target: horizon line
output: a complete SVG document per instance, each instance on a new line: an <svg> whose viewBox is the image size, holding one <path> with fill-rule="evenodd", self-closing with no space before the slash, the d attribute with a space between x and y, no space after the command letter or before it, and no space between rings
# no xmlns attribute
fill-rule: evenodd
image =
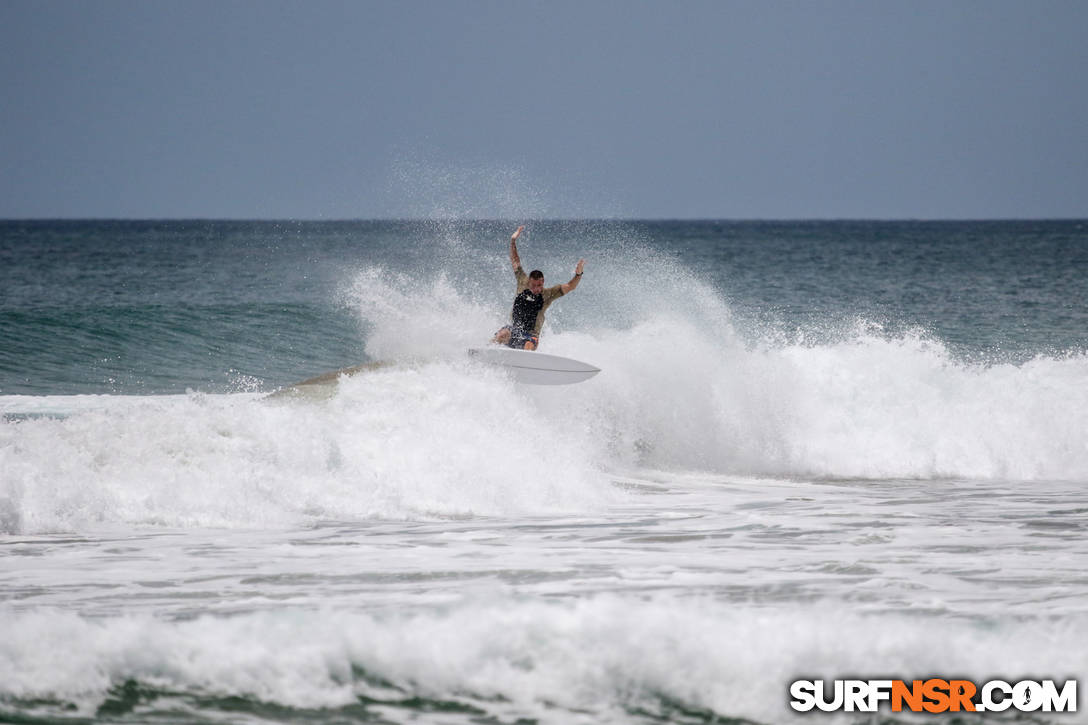
<svg viewBox="0 0 1088 725"><path fill-rule="evenodd" d="M669 222L692 223L780 223L904 222L1088 222L1088 216L954 217L852 217L848 216L836 217L619 217L565 217L561 216L549 217L409 217L346 217L338 218L316 217L277 217L181 216L134 216L130 217L118 216L27 216L23 217L0 217L0 223L21 222L166 222L277 223L359 223L378 222L411 223L501 222L508 223L523 221L536 222L583 222L650 223Z"/></svg>

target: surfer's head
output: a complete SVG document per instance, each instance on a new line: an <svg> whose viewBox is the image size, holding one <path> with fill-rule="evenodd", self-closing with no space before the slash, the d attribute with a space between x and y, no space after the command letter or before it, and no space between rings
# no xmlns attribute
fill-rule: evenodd
<svg viewBox="0 0 1088 725"><path fill-rule="evenodd" d="M529 275L529 290L534 294L539 294L542 292L544 285L544 274L539 270L533 270Z"/></svg>

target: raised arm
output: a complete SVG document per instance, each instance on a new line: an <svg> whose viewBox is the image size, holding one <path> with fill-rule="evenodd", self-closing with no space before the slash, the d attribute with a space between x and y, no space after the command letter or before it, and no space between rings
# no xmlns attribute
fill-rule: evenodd
<svg viewBox="0 0 1088 725"><path fill-rule="evenodd" d="M512 234L510 242L510 259L512 266L515 271L521 267L521 264L516 245L516 241L524 229L524 226L519 226L516 231Z"/></svg>
<svg viewBox="0 0 1088 725"><path fill-rule="evenodd" d="M580 259L576 266L575 274L568 283L562 284L561 288L564 295L574 290L578 286L583 272L585 261L584 259Z"/></svg>

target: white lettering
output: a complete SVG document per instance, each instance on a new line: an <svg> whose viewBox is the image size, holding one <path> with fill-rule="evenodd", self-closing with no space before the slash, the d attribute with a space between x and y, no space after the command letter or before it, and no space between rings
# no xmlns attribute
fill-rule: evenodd
<svg viewBox="0 0 1088 725"><path fill-rule="evenodd" d="M1031 681L1021 681L1014 686L1012 697L1013 703L1017 710L1024 712L1032 712L1039 709L1042 705L1042 688L1038 683Z"/></svg>
<svg viewBox="0 0 1088 725"><path fill-rule="evenodd" d="M870 687L868 699L868 712L877 712L879 709L880 702L890 700L891 690L894 683L890 680L871 680L869 683Z"/></svg>
<svg viewBox="0 0 1088 725"><path fill-rule="evenodd" d="M868 685L865 681L859 680L850 680L845 682L845 709L847 712L860 711L864 712L869 711L867 707L867 701Z"/></svg>
<svg viewBox="0 0 1088 725"><path fill-rule="evenodd" d="M952 680L950 684L936 678L925 682L925 692L937 692L939 696L928 694L925 701L915 700L907 689L894 699L896 703L906 703L907 707L917 712L936 706L935 711L969 709L973 706L977 712L1002 712L1013 708L1022 712L1077 712L1077 680L1063 681L1060 686L1055 680L1022 680L1014 684L1001 680L992 680L983 684L973 703L967 699L966 693L974 691L977 686L970 681ZM893 691L907 683L901 680L853 680L797 680L790 684L791 707L797 712L808 712L816 708L825 712L843 711L850 712L878 712L882 703L893 701ZM946 697L941 687L945 687L949 693Z"/></svg>
<svg viewBox="0 0 1088 725"><path fill-rule="evenodd" d="M817 681L818 686L817 707L821 710L827 712L833 712L843 707L844 697L843 680L834 680L833 687L834 696L832 700L828 701L826 695L826 681Z"/></svg>
<svg viewBox="0 0 1088 725"><path fill-rule="evenodd" d="M815 689L816 689L814 681L799 680L792 683L790 689L790 693L793 699L790 703L793 709L800 712L809 712L816 704Z"/></svg>
<svg viewBox="0 0 1088 725"><path fill-rule="evenodd" d="M1013 691L1012 687L1009 683L999 680L993 680L986 683L981 692L981 704L976 706L976 710L1000 712L1007 710L1012 704L1011 696ZM1000 700L995 700L993 696L995 692L1000 692L1003 696Z"/></svg>
<svg viewBox="0 0 1088 725"><path fill-rule="evenodd" d="M1053 680L1043 680L1042 685L1044 701L1043 710L1047 712L1053 711L1062 712L1077 712L1077 680L1070 680L1065 682L1059 694Z"/></svg>

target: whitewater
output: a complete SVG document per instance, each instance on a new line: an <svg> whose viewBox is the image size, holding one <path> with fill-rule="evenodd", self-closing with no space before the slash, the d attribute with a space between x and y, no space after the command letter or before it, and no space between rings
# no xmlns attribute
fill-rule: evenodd
<svg viewBox="0 0 1088 725"><path fill-rule="evenodd" d="M502 324L514 286L504 259L508 225L372 223L332 225L75 223L4 226L5 280L0 316L0 718L22 722L432 722L437 723L870 722L852 713L801 715L788 706L788 684L798 678L955 676L976 680L1075 679L1088 669L1088 355L1083 344L1088 233L1076 225L791 225L543 223L533 228L521 256L558 283L586 256L584 283L549 309L541 350L590 362L603 372L569 388L521 386L464 355ZM359 362L384 363L308 395L269 395L298 380ZM1086 722L1084 714L1034 714L1028 722ZM945 720L885 711L880 722ZM1009 722L991 713L957 722Z"/></svg>

